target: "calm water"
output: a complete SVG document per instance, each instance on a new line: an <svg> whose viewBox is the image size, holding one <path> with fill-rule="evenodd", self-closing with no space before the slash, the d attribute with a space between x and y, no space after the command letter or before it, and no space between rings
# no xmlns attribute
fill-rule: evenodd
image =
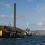
<svg viewBox="0 0 45 45"><path fill-rule="evenodd" d="M22 38L18 39L20 38L16 39L0 39L0 45L45 45L45 36L34 36L30 37L26 38L28 37L24 38L23 38L21 39Z"/></svg>

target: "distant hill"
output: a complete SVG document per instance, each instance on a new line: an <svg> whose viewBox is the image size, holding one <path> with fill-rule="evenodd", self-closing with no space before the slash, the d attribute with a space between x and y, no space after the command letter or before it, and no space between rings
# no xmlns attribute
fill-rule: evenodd
<svg viewBox="0 0 45 45"><path fill-rule="evenodd" d="M45 30L35 30L37 31L32 31L32 35L45 35Z"/></svg>

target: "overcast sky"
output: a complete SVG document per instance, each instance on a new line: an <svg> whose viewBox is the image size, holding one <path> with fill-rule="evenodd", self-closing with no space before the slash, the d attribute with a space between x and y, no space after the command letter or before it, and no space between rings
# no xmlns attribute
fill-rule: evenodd
<svg viewBox="0 0 45 45"><path fill-rule="evenodd" d="M27 26L28 24L28 27L32 30L45 30L45 0L16 0L16 26L20 28L25 29ZM13 12L14 14L13 10L14 12L13 5L14 7L13 3L14 5L14 0L0 0L0 25L7 25L11 23L12 26L13 24L13 14L14 16Z"/></svg>

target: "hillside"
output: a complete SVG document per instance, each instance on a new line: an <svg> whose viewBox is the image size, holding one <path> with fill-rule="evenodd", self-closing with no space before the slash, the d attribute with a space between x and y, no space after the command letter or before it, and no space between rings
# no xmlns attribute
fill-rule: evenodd
<svg viewBox="0 0 45 45"><path fill-rule="evenodd" d="M32 31L32 35L45 35L45 30L35 30L37 31Z"/></svg>

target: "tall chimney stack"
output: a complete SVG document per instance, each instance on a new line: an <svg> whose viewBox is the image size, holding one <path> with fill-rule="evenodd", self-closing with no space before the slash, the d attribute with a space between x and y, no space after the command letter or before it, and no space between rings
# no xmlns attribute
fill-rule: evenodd
<svg viewBox="0 0 45 45"><path fill-rule="evenodd" d="M16 3L14 3L14 27L16 31Z"/></svg>

